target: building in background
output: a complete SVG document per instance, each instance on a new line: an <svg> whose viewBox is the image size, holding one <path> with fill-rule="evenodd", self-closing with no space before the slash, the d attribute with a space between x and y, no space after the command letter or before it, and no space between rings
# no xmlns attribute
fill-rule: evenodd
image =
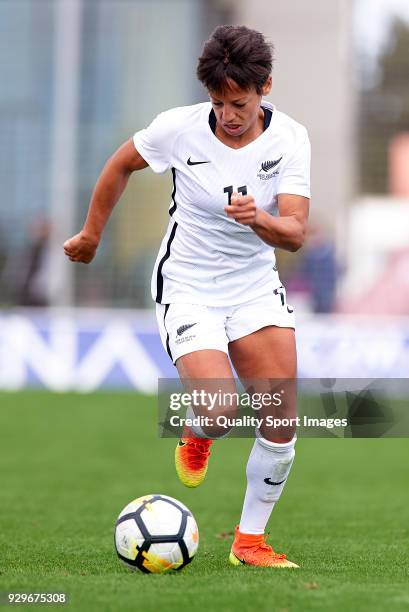
<svg viewBox="0 0 409 612"><path fill-rule="evenodd" d="M275 44L276 54L271 101L280 109L307 126L313 146L311 227L320 230L301 253L279 253L281 278L288 285L291 302L298 295L299 376L304 377L408 377L409 321L392 315L409 315L409 197L407 185L408 80L407 23L391 29L387 44L369 72L357 49L354 14L363 0L266 1L232 0L4 0L0 1L0 184L0 306L7 306L0 313L0 388L14 389L40 385L58 391L130 386L148 392L155 391L158 376L171 377L176 373L160 343L152 312L134 310L152 306L149 289L152 266L167 220L172 186L170 176L158 177L148 169L133 177L118 209L114 212L92 266L73 266L62 257L62 241L81 227L95 180L110 153L163 109L203 101L207 95L195 78L195 66L204 40L218 23L244 23L265 33ZM13 307L36 303L91 308L19 310ZM329 317L320 313L332 309L334 303L341 314ZM39 222L52 231L32 232ZM390 315L371 320L368 313Z"/></svg>
<svg viewBox="0 0 409 612"><path fill-rule="evenodd" d="M335 245L339 270L346 271L337 292L356 301L363 290L383 272L395 249L409 247L405 238L390 236L377 242L363 239L373 219L389 224L388 209L381 206L368 207L368 194L382 194L384 204L389 184L401 201L395 211L398 219L406 181L408 115L407 70L408 27L400 20L390 31L389 43L379 58L377 70L368 71L357 50L354 15L362 0L330 0L273 2L265 0L135 0L2 0L0 7L0 136L0 178L2 189L0 204L0 303L13 306L18 300L22 258L33 222L39 218L50 218L52 230L47 302L56 305L151 307L149 280L160 239L166 226L171 189L170 176L157 177L149 169L134 176L110 222L92 266L73 266L63 259L61 243L82 225L95 180L110 153L163 109L205 100L206 95L195 77L195 66L204 40L218 23L244 23L265 33L275 45L276 53L271 100L280 109L307 126L313 146L311 219ZM302 269L302 251L298 255L278 253L283 281L287 282ZM307 311L313 302L305 300L300 303ZM360 194L367 196L361 207Z"/></svg>
<svg viewBox="0 0 409 612"><path fill-rule="evenodd" d="M291 0L284 2L259 1L254 11L254 3L244 0L232 3L235 7L235 20L260 30L270 38L275 45L276 61L273 73L273 86L270 98L277 107L307 127L313 149L312 172L312 217L320 221L327 231L341 240L345 234L346 209L355 191L356 169L354 133L357 104L354 83L354 50L352 36L352 0L333 1L317 0L310 2Z"/></svg>
<svg viewBox="0 0 409 612"><path fill-rule="evenodd" d="M406 20L391 11L384 44L379 51L375 70L363 71L363 77L360 83L360 96L358 132L359 195L351 205L348 217L346 275L339 296L339 308L341 312L381 315L409 315L409 84L409 10L406 11Z"/></svg>
<svg viewBox="0 0 409 612"><path fill-rule="evenodd" d="M1 188L0 213L1 262L0 267L0 303L12 304L16 301L19 290L21 260L18 255L24 251L32 222L39 216L47 214L49 203L48 186L49 182L52 91L53 59L53 17L52 2L45 0L39 3L26 0L15 2L5 0L0 3L0 181Z"/></svg>
<svg viewBox="0 0 409 612"><path fill-rule="evenodd" d="M52 265L49 277L48 300L55 305L150 306L149 278L160 239L166 226L171 187L170 177L156 177L148 170L132 180L118 212L114 213L92 267L71 266L63 259L61 246L63 241L82 225L94 183L107 158L121 143L150 122L160 110L203 100L203 94L195 76L195 66L203 40L222 17L224 9L204 0L103 0L3 0L0 4L0 137L0 179L2 187L0 206L0 304L11 305L17 303L20 254L24 253L32 224L39 215L52 219Z"/></svg>
<svg viewBox="0 0 409 612"><path fill-rule="evenodd" d="M269 98L277 107L307 127L312 145L311 189L312 193L310 218L315 228L319 226L321 236L331 250L331 260L335 257L342 262L346 256L348 208L355 195L357 177L356 138L355 134L358 99L355 85L356 79L355 51L352 32L353 0L301 2L297 0L282 2L258 1L256 11L252 2L241 0L231 3L236 23L243 23L262 31L274 43L276 60L273 72L273 87ZM311 248L296 254L277 253L283 283L302 289L290 296L300 310L323 310L331 312L334 304L333 294L338 276L334 271L343 267L325 258L311 259ZM307 261L316 268L308 276L307 283L299 284L299 276L304 274ZM325 287L329 288L327 298L317 296ZM321 261L322 271L316 266Z"/></svg>

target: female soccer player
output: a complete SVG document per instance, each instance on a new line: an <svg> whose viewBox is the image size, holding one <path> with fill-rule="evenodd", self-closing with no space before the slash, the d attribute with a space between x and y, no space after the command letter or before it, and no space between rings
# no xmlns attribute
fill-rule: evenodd
<svg viewBox="0 0 409 612"><path fill-rule="evenodd" d="M172 169L173 186L169 225L159 251L152 279L152 290L162 342L182 379L234 379L228 356L241 380L296 379L296 354L293 310L287 304L275 265L274 246L294 252L303 245L309 206L309 169L310 147L306 129L262 98L271 90L272 48L260 33L243 26L219 26L205 44L196 73L209 93L210 101L163 112L145 129L139 131L116 151L106 164L97 182L83 229L63 245L70 261L88 263L94 258L104 227L132 172L150 166L156 174ZM288 437L259 428L247 465L247 486L242 513L229 557L231 563L275 567L298 567L265 543L264 531L274 505L279 499L294 459L295 433ZM212 440L204 438L203 430L193 428L179 441L176 451L176 466L179 477L186 486L199 486L206 473Z"/></svg>

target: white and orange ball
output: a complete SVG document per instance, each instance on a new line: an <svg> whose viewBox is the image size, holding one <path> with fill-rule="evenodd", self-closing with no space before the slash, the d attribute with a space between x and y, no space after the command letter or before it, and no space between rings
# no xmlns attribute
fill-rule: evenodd
<svg viewBox="0 0 409 612"><path fill-rule="evenodd" d="M118 557L129 567L134 570L138 569L145 573L160 573L181 569L191 562L197 552L199 540L197 524L192 514L186 506L179 501L169 496L158 494L153 494L140 497L127 504L118 517L115 528L115 544Z"/></svg>

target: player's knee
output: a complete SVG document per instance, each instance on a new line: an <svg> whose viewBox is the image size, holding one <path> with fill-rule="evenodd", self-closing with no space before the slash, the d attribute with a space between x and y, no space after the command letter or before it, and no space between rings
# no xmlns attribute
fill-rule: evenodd
<svg viewBox="0 0 409 612"><path fill-rule="evenodd" d="M229 434L235 426L235 422L237 411L237 406L231 406L227 407L222 405L216 405L213 410L208 412L209 418L209 425L204 427L204 431L208 433L210 438L219 439L228 436Z"/></svg>
<svg viewBox="0 0 409 612"><path fill-rule="evenodd" d="M227 437L234 426L234 421L237 409L236 406L226 408L226 407L215 404L209 411L207 407L200 406L194 409L190 406L187 410L186 415L189 421L188 425L194 435L201 438L216 439Z"/></svg>

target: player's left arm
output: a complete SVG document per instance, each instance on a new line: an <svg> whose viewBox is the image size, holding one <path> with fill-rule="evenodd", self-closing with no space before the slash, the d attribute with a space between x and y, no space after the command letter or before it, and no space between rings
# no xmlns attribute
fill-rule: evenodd
<svg viewBox="0 0 409 612"><path fill-rule="evenodd" d="M234 193L231 198L231 205L225 208L229 217L244 225L248 225L264 242L271 246L294 252L300 249L304 242L306 231L309 208L309 198L298 195L282 193L278 195L278 208L280 216L276 217L257 207L253 196L249 195L241 196Z"/></svg>

